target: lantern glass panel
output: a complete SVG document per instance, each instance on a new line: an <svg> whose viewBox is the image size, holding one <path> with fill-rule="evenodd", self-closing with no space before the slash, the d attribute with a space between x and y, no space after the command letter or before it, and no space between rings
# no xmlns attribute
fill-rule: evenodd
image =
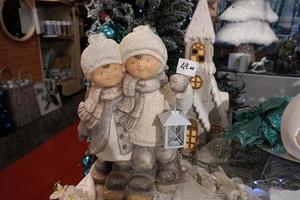
<svg viewBox="0 0 300 200"><path fill-rule="evenodd" d="M184 145L185 127L187 126L180 125L178 126L169 126L168 129L168 146L171 147L179 147L183 145Z"/></svg>

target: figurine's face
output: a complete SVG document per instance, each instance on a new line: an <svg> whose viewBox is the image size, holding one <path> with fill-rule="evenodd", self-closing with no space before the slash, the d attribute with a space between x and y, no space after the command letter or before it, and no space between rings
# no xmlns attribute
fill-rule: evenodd
<svg viewBox="0 0 300 200"><path fill-rule="evenodd" d="M122 82L123 79L125 75L125 70L122 64L111 64L100 67L97 68L92 72L91 77L92 81L96 86L101 88L112 87Z"/></svg>
<svg viewBox="0 0 300 200"><path fill-rule="evenodd" d="M157 75L160 71L161 62L156 58L154 56L148 55L142 54L144 55L139 55L133 56L128 59L127 60L125 64L126 71L133 76L137 78L143 80L147 80L156 77Z"/></svg>

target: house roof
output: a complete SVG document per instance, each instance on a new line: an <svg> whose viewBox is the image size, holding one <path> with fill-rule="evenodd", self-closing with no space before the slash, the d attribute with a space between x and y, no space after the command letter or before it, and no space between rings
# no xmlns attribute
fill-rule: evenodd
<svg viewBox="0 0 300 200"><path fill-rule="evenodd" d="M159 117L160 121L163 126L167 126L182 125L191 125L190 121L184 117L184 116L179 113L179 111L173 111L169 112L166 112L159 115Z"/></svg>
<svg viewBox="0 0 300 200"><path fill-rule="evenodd" d="M215 40L215 34L213 25L212 21L207 2L207 0L199 0L195 11L194 12L192 19L187 29L185 36L185 42L187 43L191 41L196 40L201 38L210 39L213 41Z"/></svg>

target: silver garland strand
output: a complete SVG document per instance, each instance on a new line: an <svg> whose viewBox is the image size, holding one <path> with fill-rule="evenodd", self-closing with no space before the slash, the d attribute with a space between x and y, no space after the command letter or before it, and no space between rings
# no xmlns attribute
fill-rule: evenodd
<svg viewBox="0 0 300 200"><path fill-rule="evenodd" d="M89 29L86 33L86 36L89 37L94 34L95 34L98 29L101 25L99 17L99 13L101 8L100 7L100 0L91 0L89 4L85 5L86 8L88 12L87 17L95 21L91 26L90 31Z"/></svg>

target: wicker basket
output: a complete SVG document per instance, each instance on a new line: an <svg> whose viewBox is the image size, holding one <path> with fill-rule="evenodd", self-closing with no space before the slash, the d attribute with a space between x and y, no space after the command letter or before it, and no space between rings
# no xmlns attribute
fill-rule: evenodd
<svg viewBox="0 0 300 200"><path fill-rule="evenodd" d="M8 96L9 104L9 109L12 117L17 127L20 127L25 125L39 118L40 114L36 97L33 86L32 81L31 82L27 84L22 86L18 84L14 84L18 86L17 87L11 88L2 88L7 92ZM12 80L16 83L21 80L26 73L28 77L30 80L31 78L30 73L24 70L21 70L18 75L18 80L14 80L13 76L11 72L8 68L1 68L0 73L0 81L2 86L5 82L2 77L4 73L12 75L11 76Z"/></svg>

